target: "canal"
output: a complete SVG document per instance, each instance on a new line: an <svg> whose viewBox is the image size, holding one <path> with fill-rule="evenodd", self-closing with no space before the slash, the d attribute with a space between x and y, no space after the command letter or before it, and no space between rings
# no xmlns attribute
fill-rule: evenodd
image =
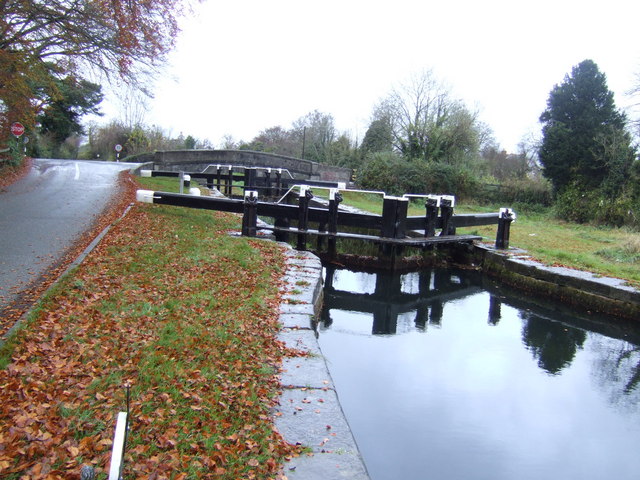
<svg viewBox="0 0 640 480"><path fill-rule="evenodd" d="M497 480L556 478L585 480L609 478L640 479L640 326L589 314L578 314L560 305L544 303L498 286L475 272L436 269L402 275L374 274L325 268L325 302L318 326L320 346L329 367L343 409L372 479Z"/></svg>

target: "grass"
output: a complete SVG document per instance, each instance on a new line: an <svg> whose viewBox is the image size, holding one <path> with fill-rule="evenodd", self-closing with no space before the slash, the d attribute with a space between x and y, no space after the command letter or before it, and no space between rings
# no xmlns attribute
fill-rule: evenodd
<svg viewBox="0 0 640 480"><path fill-rule="evenodd" d="M162 191L167 192L178 193L180 189L180 183L178 177L147 177L143 178L138 178L137 181L141 184L144 189L156 191ZM197 186L197 182L192 182L192 186Z"/></svg>

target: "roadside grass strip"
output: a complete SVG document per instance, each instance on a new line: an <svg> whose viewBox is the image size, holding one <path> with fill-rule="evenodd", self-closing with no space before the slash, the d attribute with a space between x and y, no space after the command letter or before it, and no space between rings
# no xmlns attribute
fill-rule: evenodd
<svg viewBox="0 0 640 480"><path fill-rule="evenodd" d="M180 479L184 478L255 479L278 478L281 460L298 453L300 448L287 444L275 430L270 416L279 388L278 369L284 355L295 353L276 340L281 281L285 267L281 248L274 243L228 236L228 230L240 228L238 216L172 207L136 204L125 218L114 227L83 264L57 286L31 320L17 333L0 376L0 477L4 479L33 478L78 478L83 464L94 466L99 478L106 478L117 411L126 409L125 386L129 385L131 426L125 458L125 478Z"/></svg>

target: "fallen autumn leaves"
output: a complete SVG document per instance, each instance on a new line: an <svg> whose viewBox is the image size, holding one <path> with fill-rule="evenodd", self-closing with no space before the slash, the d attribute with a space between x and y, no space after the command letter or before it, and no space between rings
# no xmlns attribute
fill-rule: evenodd
<svg viewBox="0 0 640 480"><path fill-rule="evenodd" d="M129 438L125 473L128 478L277 478L281 459L299 450L285 443L274 428L269 415L279 387L276 371L284 354L291 353L276 339L280 284L285 262L277 244L229 237L226 232L239 226L237 216L152 205L135 205L77 270L54 289L37 317L21 332L8 367L0 372L1 397L0 416L0 477L5 478L78 478L82 464L93 464L99 472L107 470L116 413L125 409L124 384L131 385L131 414L133 422Z"/></svg>

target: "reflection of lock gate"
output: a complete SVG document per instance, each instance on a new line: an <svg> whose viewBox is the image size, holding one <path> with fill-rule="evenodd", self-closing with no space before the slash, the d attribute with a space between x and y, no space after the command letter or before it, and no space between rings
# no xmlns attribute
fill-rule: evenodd
<svg viewBox="0 0 640 480"><path fill-rule="evenodd" d="M351 291L338 290L334 288L334 278L341 269L329 263L326 267L323 308L319 319L326 328L333 323L330 314L331 309L360 312L371 314L373 319L372 334L395 334L399 315L415 311L415 325L423 329L427 323L439 325L442 319L443 309L445 303L472 295L482 291L476 279L480 274L472 271L466 272L464 277L443 269L425 269L410 274L418 277L417 290L414 294L403 291L402 284L403 275L398 272L393 273L369 274L375 277L375 287L372 293L355 293ZM489 322L495 321L500 315L499 298L491 296Z"/></svg>

